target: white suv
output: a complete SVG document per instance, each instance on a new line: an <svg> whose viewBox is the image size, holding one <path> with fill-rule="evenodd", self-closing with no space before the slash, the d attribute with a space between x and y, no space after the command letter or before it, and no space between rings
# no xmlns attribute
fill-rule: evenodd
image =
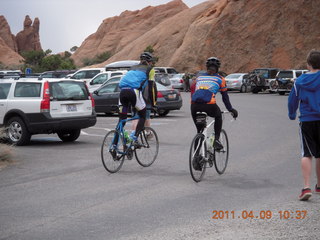
<svg viewBox="0 0 320 240"><path fill-rule="evenodd" d="M82 129L95 125L96 121L96 114L94 110L94 101L90 94L86 85L83 81L64 79L39 80L37 79L21 79L17 80L11 79L5 79L0 82L0 128L5 126L9 142L16 145L23 145L28 144L32 135L37 134L44 134L57 133L60 139L66 142L75 141L79 136Z"/></svg>
<svg viewBox="0 0 320 240"><path fill-rule="evenodd" d="M71 75L70 79L82 80L86 82L87 85L89 81L98 74L105 71L104 68L84 68L86 69L81 69L76 72L72 75Z"/></svg>

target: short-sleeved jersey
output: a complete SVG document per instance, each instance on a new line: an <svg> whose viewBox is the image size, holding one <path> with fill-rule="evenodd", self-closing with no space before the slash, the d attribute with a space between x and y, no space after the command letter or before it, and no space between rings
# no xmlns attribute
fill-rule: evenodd
<svg viewBox="0 0 320 240"><path fill-rule="evenodd" d="M210 104L214 104L216 103L215 96L220 90L220 92L227 91L226 82L224 78L218 74L210 75L208 73L204 72L200 72L197 77L196 80L195 91L199 90L200 89L205 89L211 91L213 96L210 102L207 103Z"/></svg>

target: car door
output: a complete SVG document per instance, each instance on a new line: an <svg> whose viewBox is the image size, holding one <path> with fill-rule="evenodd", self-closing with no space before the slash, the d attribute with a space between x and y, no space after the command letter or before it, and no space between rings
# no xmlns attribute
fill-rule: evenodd
<svg viewBox="0 0 320 240"><path fill-rule="evenodd" d="M3 124L4 115L5 115L7 107L7 99L8 93L10 89L11 83L1 83L0 86L0 124Z"/></svg>
<svg viewBox="0 0 320 240"><path fill-rule="evenodd" d="M106 84L96 91L95 95L94 96L95 104L95 108L96 112L100 112L109 113L116 111L118 104L119 100L119 95L120 91L119 88L119 82L115 82L115 83Z"/></svg>

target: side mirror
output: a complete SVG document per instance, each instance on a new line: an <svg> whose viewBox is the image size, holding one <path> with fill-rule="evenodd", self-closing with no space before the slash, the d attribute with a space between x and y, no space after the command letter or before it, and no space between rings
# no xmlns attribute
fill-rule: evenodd
<svg viewBox="0 0 320 240"><path fill-rule="evenodd" d="M91 85L94 85L92 81L88 83Z"/></svg>
<svg viewBox="0 0 320 240"><path fill-rule="evenodd" d="M96 89L93 93L98 96L99 95L97 90Z"/></svg>

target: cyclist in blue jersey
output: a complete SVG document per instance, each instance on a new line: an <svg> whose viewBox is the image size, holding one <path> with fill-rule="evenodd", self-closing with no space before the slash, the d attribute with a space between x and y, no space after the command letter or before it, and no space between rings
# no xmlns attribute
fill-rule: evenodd
<svg viewBox="0 0 320 240"><path fill-rule="evenodd" d="M154 79L155 72L153 68L153 64L154 60L152 54L148 52L143 52L140 56L140 64L132 67L120 81L119 86L121 90L119 99L120 103L119 121L127 118L128 111L131 106L136 109L137 113L139 116L139 120L137 124L136 130L131 137L134 142L134 144L138 145L137 137L140 132L143 128L146 120L146 104L142 94L142 90L148 82L145 80Z"/></svg>
<svg viewBox="0 0 320 240"><path fill-rule="evenodd" d="M222 116L221 111L219 107L216 102L216 94L220 91L222 95L222 99L227 110L231 112L234 118L238 118L238 112L231 105L227 91L226 82L224 78L220 75L218 73L221 63L219 59L215 57L211 57L207 59L206 64L207 72L199 72L194 83L194 86L191 87L192 102L191 103L191 112L194 123L196 123L196 112L206 112L208 116L215 118L215 122L214 127L215 135L214 148L219 151L223 148L222 144L219 140L222 127ZM198 134L204 129L200 126L196 125Z"/></svg>

